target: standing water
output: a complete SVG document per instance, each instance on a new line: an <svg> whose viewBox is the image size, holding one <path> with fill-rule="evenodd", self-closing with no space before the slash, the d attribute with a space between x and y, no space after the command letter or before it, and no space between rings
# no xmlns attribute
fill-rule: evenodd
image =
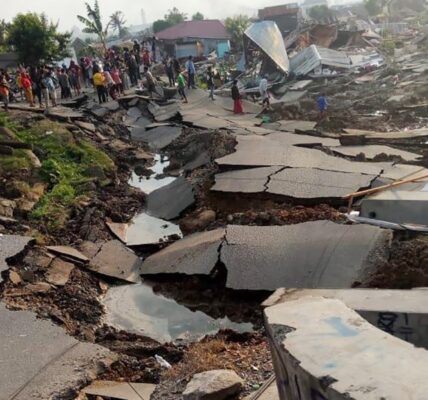
<svg viewBox="0 0 428 400"><path fill-rule="evenodd" d="M155 163L150 169L154 173L149 177L139 176L133 171L131 177L129 181L129 185L133 187L138 188L143 192L149 194L154 191L169 184L173 182L177 178L171 177L166 177L158 178L163 175L164 169L169 166L170 163L168 159L162 158L161 155L157 154L154 159Z"/></svg>
<svg viewBox="0 0 428 400"><path fill-rule="evenodd" d="M106 322L116 328L143 335L161 342L170 342L179 338L191 340L196 340L208 334L214 334L223 329L231 329L238 332L250 332L254 329L251 323L237 323L230 321L227 317L220 319L215 319L200 311L193 311L164 296L155 294L152 288L145 284L114 287L109 290L103 302L107 312Z"/></svg>

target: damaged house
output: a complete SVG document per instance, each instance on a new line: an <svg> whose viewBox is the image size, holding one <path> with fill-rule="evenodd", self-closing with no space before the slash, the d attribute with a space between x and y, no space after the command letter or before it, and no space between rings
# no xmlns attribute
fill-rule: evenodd
<svg viewBox="0 0 428 400"><path fill-rule="evenodd" d="M298 28L303 18L301 9L296 2L291 4L287 4L263 8L258 11L258 16L261 21L272 21L276 23L283 36L285 36Z"/></svg>
<svg viewBox="0 0 428 400"><path fill-rule="evenodd" d="M308 75L313 77L335 75L348 70L353 66L350 58L346 53L313 45L311 45L300 52L290 60L290 70L297 76L306 76Z"/></svg>
<svg viewBox="0 0 428 400"><path fill-rule="evenodd" d="M211 53L215 51L221 59L230 49L230 37L223 23L219 20L202 20L200 21L186 21L157 33L157 37L163 47L164 51L170 56L181 58L185 58L191 55L196 58L207 56Z"/></svg>

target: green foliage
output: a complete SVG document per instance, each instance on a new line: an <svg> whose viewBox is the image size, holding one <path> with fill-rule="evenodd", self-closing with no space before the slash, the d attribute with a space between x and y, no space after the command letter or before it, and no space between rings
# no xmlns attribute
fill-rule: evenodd
<svg viewBox="0 0 428 400"><path fill-rule="evenodd" d="M364 0L364 5L366 9L370 16L375 16L381 13L382 11L383 5L383 1L385 0Z"/></svg>
<svg viewBox="0 0 428 400"><path fill-rule="evenodd" d="M18 14L7 28L7 42L12 48L16 50L19 56L20 62L26 65L33 64L37 64L41 62L49 62L63 59L65 57L70 56L67 48L71 35L70 33L60 33L57 31L58 25L48 21L44 14L28 13L26 14Z"/></svg>
<svg viewBox="0 0 428 400"><path fill-rule="evenodd" d="M309 10L309 16L317 21L324 21L334 16L334 15L333 11L328 8L328 6L324 5L320 5L312 7Z"/></svg>
<svg viewBox="0 0 428 400"><path fill-rule="evenodd" d="M157 20L153 23L153 27L152 28L154 33L157 33L163 30L183 22L187 20L187 16L185 13L181 13L175 6L173 9L169 10L167 14L164 17L164 19Z"/></svg>
<svg viewBox="0 0 428 400"><path fill-rule="evenodd" d="M72 208L79 196L88 195L88 183L97 179L88 175L86 171L91 168L101 168L106 175L112 174L115 169L114 163L107 155L87 141L78 141L74 139L73 135L60 124L47 121L40 121L29 129L15 129L16 136L25 143L29 143L39 149L42 166L38 172L39 178L48 184L48 191L41 199L31 214L31 218L45 222L47 227L52 231L61 227L66 223ZM11 127L8 121L7 126Z"/></svg>
<svg viewBox="0 0 428 400"><path fill-rule="evenodd" d="M192 16L192 20L194 21L198 21L206 19L205 18L203 14L199 12L196 13Z"/></svg>
<svg viewBox="0 0 428 400"><path fill-rule="evenodd" d="M79 15L77 17L79 21L85 25L83 32L91 34L96 34L105 49L106 49L106 40L110 23L109 23L104 27L101 16L98 0L94 0L94 5L92 8L89 3L85 3L87 10L87 17Z"/></svg>
<svg viewBox="0 0 428 400"><path fill-rule="evenodd" d="M243 45L243 34L250 24L250 20L248 16L244 15L239 15L227 18L225 22L225 26L228 32L231 36L231 40L233 45L238 49L242 49Z"/></svg>
<svg viewBox="0 0 428 400"><path fill-rule="evenodd" d="M153 27L152 28L154 33L157 33L168 28L172 26L168 21L162 20L157 20L153 23Z"/></svg>
<svg viewBox="0 0 428 400"><path fill-rule="evenodd" d="M126 22L124 14L122 11L117 11L111 15L110 18L110 25L112 26L113 30L117 31L119 38L123 38L129 35L129 31L126 27Z"/></svg>

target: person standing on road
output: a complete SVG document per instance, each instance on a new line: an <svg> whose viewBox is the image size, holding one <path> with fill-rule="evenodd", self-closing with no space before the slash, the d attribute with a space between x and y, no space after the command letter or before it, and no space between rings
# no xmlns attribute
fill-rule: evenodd
<svg viewBox="0 0 428 400"><path fill-rule="evenodd" d="M32 82L30 77L24 68L21 73L21 84L24 91L26 100L27 100L30 105L30 107L35 107L32 89Z"/></svg>
<svg viewBox="0 0 428 400"><path fill-rule="evenodd" d="M175 78L173 62L170 58L166 63L166 68L165 66L167 77L168 75L169 85L170 87L174 87L175 85Z"/></svg>
<svg viewBox="0 0 428 400"><path fill-rule="evenodd" d="M233 112L236 114L243 114L244 110L243 111L242 99L238 86L238 81L235 79L233 82L232 88L231 90L232 98L234 101L234 107Z"/></svg>
<svg viewBox="0 0 428 400"><path fill-rule="evenodd" d="M59 84L61 88L61 99L66 99L71 98L71 87L68 75L67 74L65 69L61 69L60 73L58 77Z"/></svg>
<svg viewBox="0 0 428 400"><path fill-rule="evenodd" d="M107 102L106 88L105 84L106 82L104 74L99 70L97 70L97 71L93 76L93 81L98 95L99 103L101 104Z"/></svg>
<svg viewBox="0 0 428 400"><path fill-rule="evenodd" d="M259 90L262 100L262 105L264 110L269 109L270 109L270 97L268 91L268 82L266 77L267 76L263 77L261 81L260 80Z"/></svg>
<svg viewBox="0 0 428 400"><path fill-rule="evenodd" d="M177 77L178 91L184 103L188 103L187 97L185 93L185 89L186 83L183 73L180 71Z"/></svg>
<svg viewBox="0 0 428 400"><path fill-rule="evenodd" d="M186 63L186 70L188 74L188 88L190 89L191 87L196 90L195 81L196 69L193 61L193 57L189 55L188 60Z"/></svg>
<svg viewBox="0 0 428 400"><path fill-rule="evenodd" d="M327 113L328 103L325 93L321 93L321 94L317 100L317 103L319 111L319 121L321 121L325 119Z"/></svg>
<svg viewBox="0 0 428 400"><path fill-rule="evenodd" d="M5 111L8 112L9 108L8 109L9 102L9 98L10 88L4 75L3 74L0 78L0 96L3 101Z"/></svg>
<svg viewBox="0 0 428 400"><path fill-rule="evenodd" d="M207 83L209 91L209 98L214 101L215 100L214 95L215 86L214 83L214 75L213 71L212 66L209 66L207 72Z"/></svg>
<svg viewBox="0 0 428 400"><path fill-rule="evenodd" d="M153 97L153 93L155 92L155 80L152 74L147 66L145 66L144 69L144 73L146 80L147 88L151 97Z"/></svg>

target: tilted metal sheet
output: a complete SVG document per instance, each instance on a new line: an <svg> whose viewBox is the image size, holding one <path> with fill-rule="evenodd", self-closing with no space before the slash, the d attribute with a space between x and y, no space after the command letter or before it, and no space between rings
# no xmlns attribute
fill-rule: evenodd
<svg viewBox="0 0 428 400"><path fill-rule="evenodd" d="M290 60L290 68L296 75L307 75L319 66L323 65L343 69L348 69L352 67L352 64L350 59L346 53L311 45L311 46L303 50Z"/></svg>
<svg viewBox="0 0 428 400"><path fill-rule="evenodd" d="M258 46L283 72L287 73L289 70L289 61L283 38L279 29L275 22L271 21L263 21L261 22L254 23L245 31L244 35Z"/></svg>

